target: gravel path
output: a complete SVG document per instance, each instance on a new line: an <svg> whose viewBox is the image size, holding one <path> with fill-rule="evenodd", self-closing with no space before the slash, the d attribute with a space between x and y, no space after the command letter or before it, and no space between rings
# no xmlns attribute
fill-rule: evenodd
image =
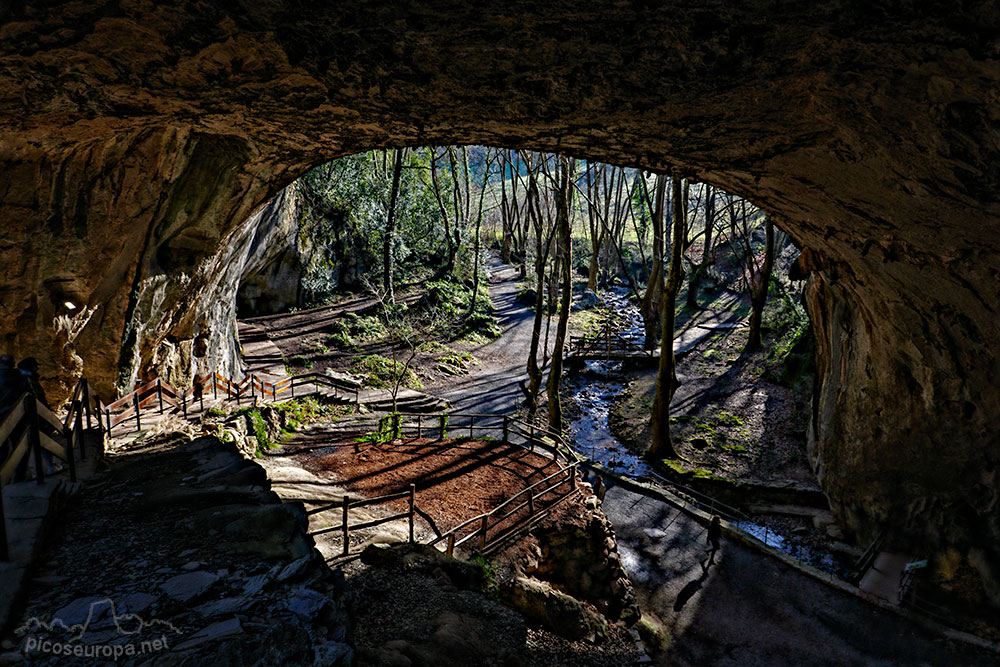
<svg viewBox="0 0 1000 667"><path fill-rule="evenodd" d="M724 536L716 564L704 572L701 564L705 559L706 528L675 508L659 500L614 487L607 492L602 509L615 525L621 559L629 573L645 616L654 616L671 635L669 650L659 658L662 665L734 666L873 665L996 665L997 655L939 638L902 617L831 588L781 563Z"/></svg>

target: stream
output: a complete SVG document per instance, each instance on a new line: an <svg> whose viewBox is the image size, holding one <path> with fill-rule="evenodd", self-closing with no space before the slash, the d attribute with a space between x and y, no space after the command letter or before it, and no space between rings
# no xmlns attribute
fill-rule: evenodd
<svg viewBox="0 0 1000 667"><path fill-rule="evenodd" d="M566 377L564 385L576 406L575 415L568 425L572 445L577 452L618 474L642 481L654 480L659 484L673 488L677 487L653 469L640 454L633 451L620 442L610 430L609 413L612 402L624 389L631 378L621 370L621 363L614 361L587 361L583 369ZM846 569L831 552L801 542L770 517L754 517L754 520L740 520L735 522L736 526L767 545L786 553L802 562L840 577L846 577ZM642 339L644 332L639 310L628 298L628 290L621 288L599 293L605 305L620 318L619 336Z"/></svg>

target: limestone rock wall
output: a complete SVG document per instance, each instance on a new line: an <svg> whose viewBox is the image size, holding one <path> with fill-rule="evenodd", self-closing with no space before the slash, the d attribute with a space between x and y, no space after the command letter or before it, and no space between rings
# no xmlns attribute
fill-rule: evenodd
<svg viewBox="0 0 1000 667"><path fill-rule="evenodd" d="M1000 563L1000 478L998 311L1000 307L1000 128L996 102L1000 81L1000 9L993 3L902 4L880 0L798 3L496 1L471 3L352 1L309 7L290 2L81 0L62 3L4 3L0 11L0 340L13 354L39 356L55 399L84 371L105 395L161 368L178 382L206 359L236 364L229 308L246 221L257 208L304 170L337 156L377 147L469 142L538 149L680 173L752 198L798 241L824 257L809 294L819 350L819 379L812 450L831 503L861 535L887 521L898 547L928 552L950 542L988 569Z"/></svg>
<svg viewBox="0 0 1000 667"><path fill-rule="evenodd" d="M244 315L269 314L284 311L291 307L301 305L302 285L303 274L309 248L300 248L301 197L295 183L283 190L257 213L249 224L253 234L246 259L240 272L240 285L234 297L237 310Z"/></svg>

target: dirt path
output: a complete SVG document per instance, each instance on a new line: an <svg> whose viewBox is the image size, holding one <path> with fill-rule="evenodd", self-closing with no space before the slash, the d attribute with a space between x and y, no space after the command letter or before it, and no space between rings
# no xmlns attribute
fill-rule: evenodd
<svg viewBox="0 0 1000 667"><path fill-rule="evenodd" d="M619 486L608 489L602 509L615 525L621 559L628 570L644 613L655 617L671 637L671 646L658 664L707 666L738 665L798 666L805 665L996 665L996 655L940 638L904 618L829 587L769 557L725 537L715 565L704 571L706 528L665 502L628 491Z"/></svg>
<svg viewBox="0 0 1000 667"><path fill-rule="evenodd" d="M502 263L497 259L491 258L489 263L490 275L490 293L498 321L504 332L499 339L469 350L482 362L467 375L456 378L447 378L428 386L429 391L448 400L454 413L509 414L515 412L524 399L518 383L527 378L526 363L532 335L533 311L517 301L518 287L521 281L515 268ZM554 329L549 343L551 349L554 336Z"/></svg>

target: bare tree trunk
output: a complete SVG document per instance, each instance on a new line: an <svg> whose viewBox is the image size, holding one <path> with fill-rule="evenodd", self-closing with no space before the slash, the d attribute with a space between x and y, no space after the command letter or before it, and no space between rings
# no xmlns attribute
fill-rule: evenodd
<svg viewBox="0 0 1000 667"><path fill-rule="evenodd" d="M393 264L392 249L395 238L395 216L398 197L402 165L405 149L395 149L391 191L387 214L386 227L383 245L383 288L389 303L395 303L393 279Z"/></svg>
<svg viewBox="0 0 1000 667"><path fill-rule="evenodd" d="M761 332L762 316L767 296L770 278L774 264L775 246L775 236L773 224L769 216L765 222L765 232L766 240L764 261L760 272L753 276L751 287L751 312L748 341L745 347L745 351L753 351L762 348Z"/></svg>
<svg viewBox="0 0 1000 667"><path fill-rule="evenodd" d="M536 293L532 334L527 363L528 385L524 390L528 412L528 421L533 420L538 408L538 397L543 377L542 368L538 363L538 351L541 341L542 318L545 307L544 293L545 279L545 269L549 239L545 237L544 223L538 201L539 196L536 175L529 158L525 160L527 164L529 180L526 196L527 218L535 229L536 254L535 259L535 281Z"/></svg>
<svg viewBox="0 0 1000 667"><path fill-rule="evenodd" d="M643 319L645 336L644 341L644 349L651 350L655 348L661 333L658 329L660 325L660 315L657 311L657 307L662 298L663 290L663 259L664 237L665 195L667 176L663 174L657 174L654 189L654 201L651 212L653 227L653 267L640 308L640 313Z"/></svg>
<svg viewBox="0 0 1000 667"><path fill-rule="evenodd" d="M701 260L699 264L695 266L689 279L689 284L686 302L686 306L691 309L698 309L697 296L704 275L712 263L712 249L715 220L715 189L709 185L704 185L707 190L705 197L705 218L704 241Z"/></svg>
<svg viewBox="0 0 1000 667"><path fill-rule="evenodd" d="M444 201L437 172L437 161L439 158L436 148L432 148L433 153L431 159L431 176L434 194L445 228L445 237L448 254L446 265L440 271L440 276L450 276L453 272L457 250L454 244L451 233L451 226L447 210ZM456 219L455 224L459 224Z"/></svg>
<svg viewBox="0 0 1000 667"><path fill-rule="evenodd" d="M675 372L675 360L673 350L673 340L676 300L683 276L681 263L682 257L687 203L684 199L684 192L681 179L676 176L673 181L674 216L672 242L670 250L670 263L662 300L662 329L660 359L654 399L651 414L651 445L647 455L651 458L677 458L677 454L672 444L670 432L670 402L678 384Z"/></svg>
<svg viewBox="0 0 1000 667"><path fill-rule="evenodd" d="M490 171L492 164L491 149L487 148L483 181L480 193L476 218L475 229L473 267L473 290L467 317L471 317L474 313L480 286L480 266L481 242L480 235L485 195L489 181Z"/></svg>
<svg viewBox="0 0 1000 667"><path fill-rule="evenodd" d="M559 246L561 253L561 294L559 315L555 343L547 385L548 403L548 421L549 429L557 433L562 433L563 428L561 404L559 394L563 362L563 353L566 339L571 300L572 280L572 263L571 220L570 214L571 198L570 186L573 167L573 161L561 156L561 170L557 195L556 222L559 235Z"/></svg>

